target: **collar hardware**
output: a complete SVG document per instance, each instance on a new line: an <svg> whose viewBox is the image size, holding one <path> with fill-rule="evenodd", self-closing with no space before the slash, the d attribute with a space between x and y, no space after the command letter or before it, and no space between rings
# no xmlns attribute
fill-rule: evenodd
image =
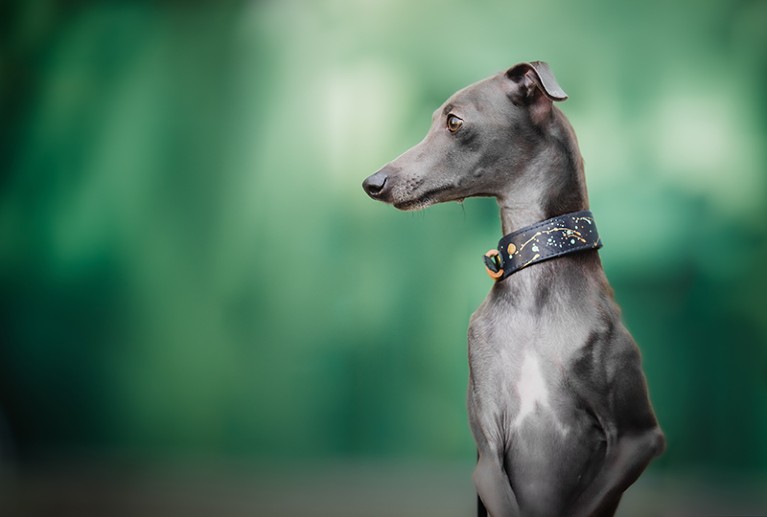
<svg viewBox="0 0 767 517"><path fill-rule="evenodd" d="M503 276L504 272L502 265L501 253L496 249L492 249L484 254L484 261L487 274L493 279L496 280Z"/></svg>

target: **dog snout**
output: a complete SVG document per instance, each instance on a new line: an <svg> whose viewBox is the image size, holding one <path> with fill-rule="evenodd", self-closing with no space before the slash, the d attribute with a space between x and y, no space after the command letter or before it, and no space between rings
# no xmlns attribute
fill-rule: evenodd
<svg viewBox="0 0 767 517"><path fill-rule="evenodd" d="M387 184L388 174L382 169L365 179L362 185L366 193L372 198L379 199L384 195Z"/></svg>

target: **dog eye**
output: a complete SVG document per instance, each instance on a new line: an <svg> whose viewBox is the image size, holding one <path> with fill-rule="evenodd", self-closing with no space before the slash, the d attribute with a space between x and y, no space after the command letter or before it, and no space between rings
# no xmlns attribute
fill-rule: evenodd
<svg viewBox="0 0 767 517"><path fill-rule="evenodd" d="M463 120L456 116L451 114L447 118L447 129L452 133L457 132L461 127L463 123Z"/></svg>

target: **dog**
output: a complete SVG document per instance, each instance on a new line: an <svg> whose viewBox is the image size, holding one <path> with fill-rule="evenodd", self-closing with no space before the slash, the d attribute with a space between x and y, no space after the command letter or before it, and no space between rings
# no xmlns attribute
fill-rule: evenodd
<svg viewBox="0 0 767 517"><path fill-rule="evenodd" d="M433 204L480 196L497 198L504 237L484 258L488 273L496 280L485 300L471 317L468 334L470 372L467 401L469 421L479 456L473 475L480 516L488 512L493 517L520 516L613 516L624 491L639 477L651 460L665 450L666 442L652 408L637 346L621 320L621 314L603 270L598 252L601 243L589 207L583 163L573 128L555 103L567 98L546 62L524 62L458 91L433 113L431 128L421 142L364 180L363 188L370 197L403 210L423 209Z"/></svg>

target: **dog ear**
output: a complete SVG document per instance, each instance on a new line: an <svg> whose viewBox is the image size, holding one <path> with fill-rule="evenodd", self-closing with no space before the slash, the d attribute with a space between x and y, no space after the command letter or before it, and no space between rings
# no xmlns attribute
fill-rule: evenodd
<svg viewBox="0 0 767 517"><path fill-rule="evenodd" d="M520 63L509 69L506 73L506 77L512 81L514 86L510 94L512 101L518 104L530 104L540 97L541 92L549 101L562 101L567 99L567 95L558 83L547 63L540 61L534 61L529 63Z"/></svg>

